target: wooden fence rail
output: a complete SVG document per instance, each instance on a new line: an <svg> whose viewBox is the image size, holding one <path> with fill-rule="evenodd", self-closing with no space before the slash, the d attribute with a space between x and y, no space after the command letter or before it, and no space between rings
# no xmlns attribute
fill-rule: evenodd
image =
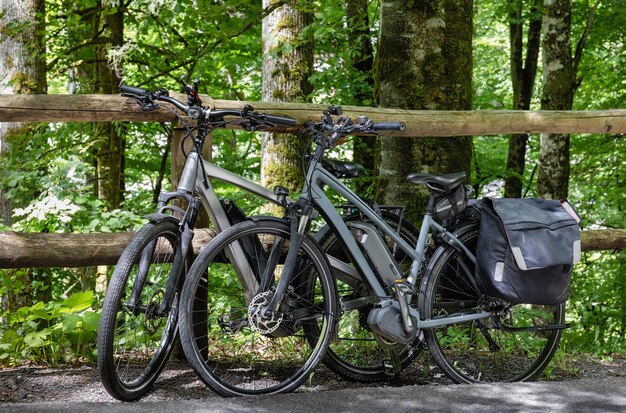
<svg viewBox="0 0 626 413"><path fill-rule="evenodd" d="M346 106L343 112L353 118L363 115L378 122L387 121L401 121L406 123L406 130L389 134L395 136L432 136L497 135L519 133L580 133L615 134L626 133L626 109L595 111L424 111ZM169 122L173 120L173 114L163 109L151 112L143 112L133 99L112 95L0 95L0 122L43 122L159 121ZM203 101L216 109L238 109L248 102L258 111L288 116L296 119L300 126L306 121L319 120L325 105L313 104L216 100L203 95ZM300 127L275 129L295 131Z"/></svg>
<svg viewBox="0 0 626 413"><path fill-rule="evenodd" d="M134 232L116 233L66 234L19 233L9 231L0 233L0 268L53 267L76 267L106 265L114 265ZM615 230L603 230L583 231L581 235L582 249L586 251L626 249L626 230L622 229ZM202 229L196 231L194 239L194 250L197 254L200 248L210 240L214 233L208 230Z"/></svg>

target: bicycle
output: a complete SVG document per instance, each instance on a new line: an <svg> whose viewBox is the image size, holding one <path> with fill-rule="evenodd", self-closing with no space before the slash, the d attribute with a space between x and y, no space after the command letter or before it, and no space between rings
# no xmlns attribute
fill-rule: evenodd
<svg viewBox="0 0 626 413"><path fill-rule="evenodd" d="M135 400L146 393L162 371L176 341L179 297L184 278L194 259L191 245L196 218L201 207L205 208L217 233L246 219L244 212L231 200L219 200L211 181L217 180L233 185L274 204L280 204L282 197L256 183L229 172L203 159L201 150L207 135L214 129L223 127L230 123L240 123L245 129L255 130L280 124L294 126L296 121L284 117L258 113L250 106L244 106L242 110L211 110L203 108L196 85L182 84L188 99L185 104L169 96L166 90L160 89L153 92L125 85L121 86L122 95L135 98L144 110L157 110L160 101L172 104L178 110L171 110L187 128L195 150L189 153L177 189L160 194L156 212L145 217L150 221L133 238L118 261L105 297L98 336L98 363L102 384L115 399L126 401ZM357 177L364 170L357 163L324 161L328 171L339 178ZM246 248L251 248L253 244L229 252L243 264L240 273L251 270L245 266ZM179 115L180 111L198 122L196 126L191 126ZM182 200L189 206L184 210L171 203ZM255 288L253 280L246 288ZM224 120L230 116L235 120ZM402 223L402 229L409 224Z"/></svg>
<svg viewBox="0 0 626 413"><path fill-rule="evenodd" d="M332 322L354 314L359 328L369 330L380 346L389 349L392 356L385 367L393 373L399 373L412 359L409 355L423 333L429 349L444 372L455 382L531 380L543 370L553 356L564 328L564 304L552 307L519 305L515 306L484 296L478 287L473 272L477 225L463 225L451 232L435 221L437 202L463 184L464 173L439 176L419 173L409 175L409 182L425 185L431 194L415 248L404 240L360 198L320 165L323 154L347 134L376 134L383 130L402 130L403 123L377 123L361 117L356 124L336 110L329 110L312 128L315 149L309 163L301 196L295 203L282 199L287 214L284 219L258 217L235 225L213 239L192 265L183 289L180 311L181 339L186 356L199 377L219 394L229 396L290 391L302 384L320 361L321 354L329 345L328 330L338 328ZM248 257L249 262L259 263L260 283L253 291L239 286L237 293L226 296L212 295L202 286L205 273L216 274L227 272L232 280L239 264L227 258L224 250L251 240L260 243L255 255ZM335 257L328 258L307 232L314 214L320 214L332 228L354 265L353 272L337 272L341 265L333 264L335 275L325 259L340 261ZM369 222L345 222L326 195L322 187L335 190L367 218ZM306 354L297 368L280 360L267 348L278 338L291 341L293 352ZM412 259L408 270L403 269L393 257L381 233ZM359 294L341 293L324 284L340 273L340 282L359 286ZM198 347L195 326L207 323L210 350ZM425 252L431 238L439 244L428 261ZM209 303L209 310L193 308L197 300ZM223 310L222 314L207 322L206 315L211 317ZM266 347L254 348L256 342ZM287 368L291 374L280 375Z"/></svg>
<svg viewBox="0 0 626 413"><path fill-rule="evenodd" d="M102 382L109 393L117 399L127 401L135 400L145 394L162 370L175 342L177 326L179 294L185 275L193 260L192 238L194 226L200 207L204 206L217 233L243 219L239 208L231 202L220 201L210 180L215 179L229 183L273 203L278 202L275 194L260 185L236 175L202 159L201 152L206 137L213 129L223 127L230 123L240 123L246 130L257 130L279 124L293 126L296 120L284 117L254 112L253 106L245 105L242 110L210 110L203 107L197 92L197 82L193 85L182 84L188 99L186 104L171 97L164 88L153 92L125 85L120 86L122 95L135 98L145 111L159 109L159 101L173 105L178 111L162 106L180 118L179 111L198 123L193 127L183 120L195 150L188 154L177 189L172 192L161 192L156 212L145 217L150 221L134 236L118 261L105 297L98 335L98 364ZM172 201L185 201L187 209L172 205ZM234 250L233 255L243 254L242 250Z"/></svg>

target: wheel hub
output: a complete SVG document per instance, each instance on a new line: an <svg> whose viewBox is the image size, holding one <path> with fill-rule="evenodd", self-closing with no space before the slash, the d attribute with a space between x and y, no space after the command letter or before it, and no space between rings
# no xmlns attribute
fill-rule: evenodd
<svg viewBox="0 0 626 413"><path fill-rule="evenodd" d="M162 301L164 297L164 291L160 289L154 292L147 307L147 310L145 315L144 328L150 335L154 335L158 330L163 323L165 318L158 316L157 312Z"/></svg>

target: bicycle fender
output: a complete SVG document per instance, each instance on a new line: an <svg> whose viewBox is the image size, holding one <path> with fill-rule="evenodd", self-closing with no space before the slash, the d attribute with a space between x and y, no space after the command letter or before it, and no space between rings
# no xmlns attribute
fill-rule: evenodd
<svg viewBox="0 0 626 413"><path fill-rule="evenodd" d="M263 221L272 221L287 224L290 222L287 219L283 218L281 218L269 215L261 215L259 216L253 216L247 217L247 219L254 222Z"/></svg>
<svg viewBox="0 0 626 413"><path fill-rule="evenodd" d="M448 247L452 244L444 244L438 246L433 253L429 260L425 271L422 280L423 287L425 287L425 283L429 276L432 271L435 264L446 249ZM466 225L451 233L458 238L466 233L477 228L479 226L473 223L472 224Z"/></svg>
<svg viewBox="0 0 626 413"><path fill-rule="evenodd" d="M167 220L174 222L178 224L180 221L176 218L171 215L163 213L153 213L143 216L147 219L151 222L156 224L165 221L169 221Z"/></svg>

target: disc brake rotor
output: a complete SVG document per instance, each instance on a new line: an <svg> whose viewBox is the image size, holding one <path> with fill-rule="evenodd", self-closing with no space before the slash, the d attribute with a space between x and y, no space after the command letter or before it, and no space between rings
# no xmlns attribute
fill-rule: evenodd
<svg viewBox="0 0 626 413"><path fill-rule="evenodd" d="M248 317L250 326L254 332L256 331L262 334L269 334L275 331L280 325L283 319L282 314L275 314L274 312L270 312L269 316L265 314L268 306L273 296L273 292L268 291L255 295L248 308Z"/></svg>
<svg viewBox="0 0 626 413"><path fill-rule="evenodd" d="M159 317L156 313L164 297L164 291L160 289L154 292L147 307L148 307L145 315L144 328L150 335L154 335L166 319L165 317Z"/></svg>

